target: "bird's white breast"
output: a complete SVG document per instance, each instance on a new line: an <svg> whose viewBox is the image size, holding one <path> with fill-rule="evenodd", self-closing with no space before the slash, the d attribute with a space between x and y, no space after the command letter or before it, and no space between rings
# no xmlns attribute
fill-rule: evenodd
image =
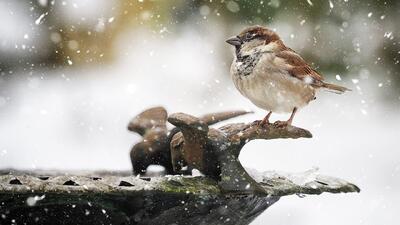
<svg viewBox="0 0 400 225"><path fill-rule="evenodd" d="M243 75L243 62L240 62L235 59L232 64L231 69L231 75L235 85L238 90L253 103L257 106L263 109L279 113L290 113L295 107L300 108L308 104L308 102L314 99L315 91L313 87L303 81L291 76L286 69L281 59L276 57L273 53L263 53L261 57L250 73L247 75Z"/></svg>

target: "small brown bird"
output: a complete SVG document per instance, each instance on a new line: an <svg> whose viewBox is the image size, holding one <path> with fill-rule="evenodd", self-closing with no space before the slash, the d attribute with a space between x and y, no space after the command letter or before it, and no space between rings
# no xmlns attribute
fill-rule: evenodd
<svg viewBox="0 0 400 225"><path fill-rule="evenodd" d="M280 126L290 125L298 108L305 107L310 101L315 99L315 91L322 88L338 93L343 93L350 90L344 87L324 82L322 77L318 72L311 68L301 56L291 49L286 46L278 35L273 31L267 28L259 26L253 26L244 30L238 35L227 40L226 42L235 47L235 56L230 71L234 84L241 94L247 98L258 107L270 111L260 123L261 126L269 123L269 118L273 112L278 113L292 113L288 121L277 121L276 124Z"/></svg>

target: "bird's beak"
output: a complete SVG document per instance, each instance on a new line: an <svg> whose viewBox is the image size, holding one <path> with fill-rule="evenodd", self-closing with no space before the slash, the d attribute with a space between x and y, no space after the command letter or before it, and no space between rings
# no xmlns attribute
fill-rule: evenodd
<svg viewBox="0 0 400 225"><path fill-rule="evenodd" d="M236 36L234 37L232 37L225 41L227 42L227 43L234 46L238 46L242 45L242 42L240 38Z"/></svg>

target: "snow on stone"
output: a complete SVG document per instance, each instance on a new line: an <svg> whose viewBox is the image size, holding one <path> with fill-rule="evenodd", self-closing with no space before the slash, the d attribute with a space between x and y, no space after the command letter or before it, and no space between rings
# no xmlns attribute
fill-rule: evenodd
<svg viewBox="0 0 400 225"><path fill-rule="evenodd" d="M261 182L265 180L283 177L285 177L297 185L302 186L306 185L308 183L312 182L316 180L318 175L319 175L319 168L315 167L311 169L304 172L294 173L290 173L279 171L272 171L260 172L254 169L246 168L246 170L252 178L256 180L257 182Z"/></svg>
<svg viewBox="0 0 400 225"><path fill-rule="evenodd" d="M317 177L319 174L319 168L315 167L316 168L313 168L304 172L298 173L288 174L288 176L287 177L294 183L298 185L303 186L308 183L315 181Z"/></svg>
<svg viewBox="0 0 400 225"><path fill-rule="evenodd" d="M200 171L196 169L192 169L192 175L193 177L204 176Z"/></svg>
<svg viewBox="0 0 400 225"><path fill-rule="evenodd" d="M155 177L165 175L165 168L163 166L159 165L149 165L146 170L146 176L153 177Z"/></svg>

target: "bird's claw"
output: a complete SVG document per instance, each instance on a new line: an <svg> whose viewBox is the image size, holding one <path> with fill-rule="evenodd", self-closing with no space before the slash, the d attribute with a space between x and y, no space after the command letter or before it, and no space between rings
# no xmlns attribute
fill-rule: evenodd
<svg viewBox="0 0 400 225"><path fill-rule="evenodd" d="M261 120L257 120L253 121L250 125L251 126L259 126L261 122Z"/></svg>
<svg viewBox="0 0 400 225"><path fill-rule="evenodd" d="M272 123L268 122L270 121L259 120L257 120L253 122L253 124L258 126L262 128L265 128Z"/></svg>
<svg viewBox="0 0 400 225"><path fill-rule="evenodd" d="M273 126L277 128L284 128L292 124L288 121L277 121L273 123Z"/></svg>

